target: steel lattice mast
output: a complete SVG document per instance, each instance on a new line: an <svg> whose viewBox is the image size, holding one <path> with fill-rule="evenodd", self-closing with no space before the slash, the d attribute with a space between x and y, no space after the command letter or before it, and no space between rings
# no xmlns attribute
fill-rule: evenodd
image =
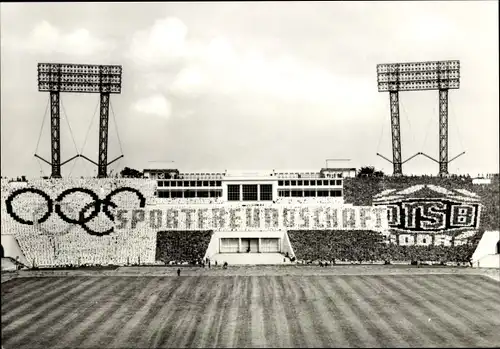
<svg viewBox="0 0 500 349"><path fill-rule="evenodd" d="M61 171L60 148L60 111L59 92L50 92L51 118L51 150L52 172L52 177L57 178L61 178Z"/></svg>
<svg viewBox="0 0 500 349"><path fill-rule="evenodd" d="M107 162L108 140L109 102L111 93L121 94L122 67L118 65L95 65L73 64L45 63L38 63L38 86L40 92L50 92L51 118L51 152L52 158L50 163L36 154L34 155L52 166L52 172L51 177L56 178L61 178L61 166L78 157L82 157L87 160L98 166L98 178L107 177L107 166L121 158L123 154L109 163ZM99 145L98 164L81 154L80 153L61 164L60 155L60 129L59 96L60 92L87 93L100 93L100 110Z"/></svg>
<svg viewBox="0 0 500 349"><path fill-rule="evenodd" d="M439 175L444 176L448 174L448 163L465 153L462 153L448 161L448 93L449 89L458 89L460 84L460 62L457 60L449 61L432 61L426 62L377 64L377 79L379 92L389 92L392 138L393 160L390 160L378 153L377 154L393 164L393 175L402 175L402 165L413 158L418 155L423 155L439 164ZM438 161L420 151L406 160L402 162L399 108L399 91L417 91L420 90L439 90L439 161Z"/></svg>
<svg viewBox="0 0 500 349"><path fill-rule="evenodd" d="M439 92L439 175L443 176L448 174L448 89L440 89Z"/></svg>
<svg viewBox="0 0 500 349"><path fill-rule="evenodd" d="M401 145L400 127L399 104L399 95L398 91L390 91L390 106L391 120L392 142L393 163L394 169L394 175L402 175L402 168Z"/></svg>
<svg viewBox="0 0 500 349"><path fill-rule="evenodd" d="M109 100L110 96L108 92L100 93L100 110L99 143L98 166L98 178L107 177L107 166L108 138L108 132L109 110Z"/></svg>

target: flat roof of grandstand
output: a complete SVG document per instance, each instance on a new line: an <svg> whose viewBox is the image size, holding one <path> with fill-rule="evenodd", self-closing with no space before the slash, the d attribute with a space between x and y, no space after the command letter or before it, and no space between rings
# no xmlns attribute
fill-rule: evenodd
<svg viewBox="0 0 500 349"><path fill-rule="evenodd" d="M207 173L211 174L216 173L224 173L228 176L245 174L244 175L252 174L253 175L263 174L267 175L271 173L318 173L322 171L356 171L356 168L352 167L330 167L318 169L264 169L259 170L251 169L237 170L233 169L215 170L202 170L182 171L178 171L180 170L171 166L160 167L157 164L153 165L147 165L149 166L143 170L146 171L173 171L178 172L183 174L188 173Z"/></svg>

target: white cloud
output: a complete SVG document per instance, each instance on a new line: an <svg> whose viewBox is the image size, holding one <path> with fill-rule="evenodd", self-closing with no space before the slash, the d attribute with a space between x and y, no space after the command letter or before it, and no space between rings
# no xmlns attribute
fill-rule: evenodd
<svg viewBox="0 0 500 349"><path fill-rule="evenodd" d="M172 93L180 95L198 95L201 91L204 84L204 80L203 73L199 68L195 67L190 67L182 70L178 73L173 82L170 86L169 89Z"/></svg>
<svg viewBox="0 0 500 349"><path fill-rule="evenodd" d="M363 105L372 101L370 95L376 96L376 90L373 86L373 82L365 79L356 79L336 75L327 69L310 65L298 61L288 54L277 58L266 57L261 53L255 50L248 52L236 52L228 40L221 38L216 38L208 44L204 54L197 57L196 62L189 62L186 67L177 75L170 87L173 93L188 95L206 93L228 94L245 97L251 95L268 95L286 101L301 101L311 103L327 105L337 105L355 102ZM361 100L357 97L364 92L365 98Z"/></svg>
<svg viewBox="0 0 500 349"><path fill-rule="evenodd" d="M452 22L441 16L436 16L432 14L426 14L425 16L417 17L412 17L406 25L407 29L407 39L411 41L415 40L428 43L435 42L443 42L446 38L455 39L454 36L457 32L452 23Z"/></svg>
<svg viewBox="0 0 500 349"><path fill-rule="evenodd" d="M7 38L5 44L11 47L23 50L45 53L58 53L81 56L87 56L104 51L109 50L110 44L93 36L87 29L81 28L66 34L60 32L58 28L46 21L42 21L35 26L27 38Z"/></svg>
<svg viewBox="0 0 500 349"><path fill-rule="evenodd" d="M177 59L184 57L187 53L186 41L187 33L187 28L183 22L176 18L168 18L155 21L152 27L147 30L142 30L137 32L133 35L129 53L129 57L138 64L165 64Z"/></svg>
<svg viewBox="0 0 500 349"><path fill-rule="evenodd" d="M172 110L171 104L162 94L156 94L149 97L138 100L133 106L136 111L142 113L158 116L165 118L169 118L171 114Z"/></svg>
<svg viewBox="0 0 500 349"><path fill-rule="evenodd" d="M217 65L221 65L230 64L237 60L238 58L232 47L231 43L226 39L222 37L218 37L211 40L205 52L206 59L212 64Z"/></svg>
<svg viewBox="0 0 500 349"><path fill-rule="evenodd" d="M289 53L276 57L269 57L255 48L237 50L228 38L220 36L205 42L196 42L188 39L188 29L182 21L176 18L167 18L156 22L148 29L137 32L133 37L129 52L133 62L140 66L150 68L151 63L168 70L170 63L176 63L173 69L180 69L177 74L169 75L160 72L152 80L145 72L143 77L144 85L154 92L170 93L178 97L192 97L206 94L229 95L233 97L246 98L261 96L270 96L286 102L299 102L312 103L317 106L339 107L352 105L353 101L358 108L373 103L373 97L378 96L372 80L360 79L356 80L351 77L337 76L326 68L315 66L298 60ZM365 95L361 100L358 95Z"/></svg>

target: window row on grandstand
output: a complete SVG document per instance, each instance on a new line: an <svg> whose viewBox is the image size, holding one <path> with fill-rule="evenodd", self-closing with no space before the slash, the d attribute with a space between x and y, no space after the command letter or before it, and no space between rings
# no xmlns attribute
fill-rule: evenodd
<svg viewBox="0 0 500 349"><path fill-rule="evenodd" d="M269 201L273 200L272 189L272 184L263 184L259 185L255 184L242 184L244 185L236 184L229 184L228 187L228 201L241 201L239 200L248 201Z"/></svg>
<svg viewBox="0 0 500 349"><path fill-rule="evenodd" d="M210 181L206 180L205 181L197 180L199 181L190 180L192 181L182 180L159 180L158 182L158 186L161 187L221 187L223 182L219 181L213 181L215 180Z"/></svg>
<svg viewBox="0 0 500 349"><path fill-rule="evenodd" d="M300 172L302 173L294 172L276 172L274 177L281 178L321 178L323 177L321 173L317 172Z"/></svg>
<svg viewBox="0 0 500 349"><path fill-rule="evenodd" d="M217 198L222 197L222 190L157 190L157 197L162 198Z"/></svg>
<svg viewBox="0 0 500 349"><path fill-rule="evenodd" d="M338 179L336 180L279 180L278 182L278 186L341 186L342 184L342 180Z"/></svg>
<svg viewBox="0 0 500 349"><path fill-rule="evenodd" d="M342 190L287 190L279 189L278 192L278 196L283 197L342 197Z"/></svg>
<svg viewBox="0 0 500 349"><path fill-rule="evenodd" d="M225 173L179 173L179 175L175 178L184 179L191 179L189 180L196 179L222 179L225 175Z"/></svg>

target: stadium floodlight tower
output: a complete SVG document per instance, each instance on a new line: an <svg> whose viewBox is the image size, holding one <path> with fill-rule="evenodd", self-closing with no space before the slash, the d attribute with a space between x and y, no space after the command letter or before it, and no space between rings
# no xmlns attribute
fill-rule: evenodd
<svg viewBox="0 0 500 349"><path fill-rule="evenodd" d="M460 80L460 62L457 60L449 60L445 61L434 61L407 63L400 63L378 64L377 67L378 92L389 92L392 136L393 162L377 153L377 154L393 164L393 175L402 175L402 165L417 155L423 155L439 163L439 175L443 176L448 174L448 163L464 153L462 153L448 162L448 89L459 89ZM420 152L403 162L401 158L401 143L399 109L399 91L418 91L421 90L439 90L439 161L436 160Z"/></svg>
<svg viewBox="0 0 500 349"><path fill-rule="evenodd" d="M52 161L48 162L35 154L34 155L52 166L52 172L51 177L56 178L61 178L61 166L77 157L82 157L98 166L98 177L103 178L107 176L107 166L122 157L123 155L107 164L108 138L109 100L111 93L121 94L122 67L118 65L98 65L76 64L42 63L38 63L38 87L40 92L50 92L51 116L51 149ZM97 163L80 154L75 156L61 164L60 155L60 135L59 92L86 93L100 93L100 117L99 140L99 157Z"/></svg>

